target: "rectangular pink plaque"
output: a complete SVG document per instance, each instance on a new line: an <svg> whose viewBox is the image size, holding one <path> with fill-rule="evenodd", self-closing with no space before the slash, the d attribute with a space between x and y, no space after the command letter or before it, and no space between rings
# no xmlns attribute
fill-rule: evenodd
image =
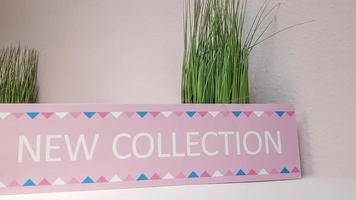
<svg viewBox="0 0 356 200"><path fill-rule="evenodd" d="M293 106L287 105L128 105L52 104L16 105L2 104L0 108L0 130L1 134L0 147L0 194L6 194L108 189L193 184L224 183L294 179L301 178L297 130Z"/></svg>

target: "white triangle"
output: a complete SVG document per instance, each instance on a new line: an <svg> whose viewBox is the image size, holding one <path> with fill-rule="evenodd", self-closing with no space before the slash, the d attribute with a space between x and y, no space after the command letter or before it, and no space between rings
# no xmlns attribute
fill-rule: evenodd
<svg viewBox="0 0 356 200"><path fill-rule="evenodd" d="M115 176L111 178L109 182L120 182L123 181L119 178L121 177L118 177L116 174Z"/></svg>
<svg viewBox="0 0 356 200"><path fill-rule="evenodd" d="M2 188L6 187L1 181L0 184L0 188Z"/></svg>
<svg viewBox="0 0 356 200"><path fill-rule="evenodd" d="M51 184L54 185L65 185L66 184L62 179L58 178Z"/></svg>
<svg viewBox="0 0 356 200"><path fill-rule="evenodd" d="M174 177L169 173L168 173L162 178L165 179L174 179Z"/></svg>
<svg viewBox="0 0 356 200"><path fill-rule="evenodd" d="M61 119L62 119L69 113L67 112L55 112L56 115Z"/></svg>
<svg viewBox="0 0 356 200"><path fill-rule="evenodd" d="M259 173L257 174L262 175L268 175L268 173L265 169L261 169Z"/></svg>
<svg viewBox="0 0 356 200"><path fill-rule="evenodd" d="M122 112L111 112L111 113L115 118L119 118L117 117L121 116Z"/></svg>
<svg viewBox="0 0 356 200"><path fill-rule="evenodd" d="M213 116L214 117L215 117L220 113L217 111L209 111L209 114Z"/></svg>
<svg viewBox="0 0 356 200"><path fill-rule="evenodd" d="M0 112L0 118L2 119L4 119L11 113L7 112Z"/></svg>
<svg viewBox="0 0 356 200"><path fill-rule="evenodd" d="M163 112L161 112L167 119L172 113L173 112L167 111Z"/></svg>
<svg viewBox="0 0 356 200"><path fill-rule="evenodd" d="M264 112L262 111L254 111L254 113L257 117L261 117L262 116Z"/></svg>
<svg viewBox="0 0 356 200"><path fill-rule="evenodd" d="M213 177L221 177L224 175L219 171L218 170L214 172L212 176Z"/></svg>

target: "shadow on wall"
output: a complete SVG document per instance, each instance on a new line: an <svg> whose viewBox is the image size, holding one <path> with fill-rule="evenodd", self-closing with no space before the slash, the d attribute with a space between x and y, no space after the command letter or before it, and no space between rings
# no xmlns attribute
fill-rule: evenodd
<svg viewBox="0 0 356 200"><path fill-rule="evenodd" d="M309 137L310 135L309 123L308 122L305 113L301 113L297 112L297 116L298 120L297 122L298 130L298 136L299 142L300 154L302 173L303 177L305 177L313 175L313 170L314 162L312 158L312 153L311 148L312 150L312 144L309 142L311 141Z"/></svg>

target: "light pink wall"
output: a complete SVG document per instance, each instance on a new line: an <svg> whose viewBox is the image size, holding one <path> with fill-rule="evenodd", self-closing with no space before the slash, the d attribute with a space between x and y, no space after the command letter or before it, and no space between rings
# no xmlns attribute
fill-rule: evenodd
<svg viewBox="0 0 356 200"><path fill-rule="evenodd" d="M130 103L179 102L180 80L180 69L182 46L181 13L182 3L178 1L131 1L84 1L58 0L54 1L42 0L29 1L23 0L7 1L1 0L0 24L7 29L1 28L1 44L17 43L18 41L29 46L38 48L41 52L39 76L40 80L40 102L107 102Z"/></svg>
<svg viewBox="0 0 356 200"><path fill-rule="evenodd" d="M183 197L211 199L222 198L235 200L237 196L246 199L275 199L281 197L292 199L322 198L327 199L350 199L356 196L356 158L356 125L355 121L356 105L356 64L355 60L356 44L356 3L352 0L279 0L284 3L278 15L278 21L273 30L278 30L289 25L310 20L314 22L283 33L265 43L254 51L250 61L251 90L254 101L260 103L290 103L296 106L302 150L302 160L305 176L301 181L222 185L189 186L87 193L27 196L39 199L54 199L64 197L68 199L82 198L93 199L103 196L107 199L116 199L120 197L131 199L138 199L150 197L157 199L179 199ZM6 0L0 0L0 46L21 42L21 44L37 48L41 51L39 75L41 91L40 102L62 103L66 102L125 103L180 103L180 70L183 47L182 32L182 0ZM249 0L251 10L256 10L263 0Z"/></svg>

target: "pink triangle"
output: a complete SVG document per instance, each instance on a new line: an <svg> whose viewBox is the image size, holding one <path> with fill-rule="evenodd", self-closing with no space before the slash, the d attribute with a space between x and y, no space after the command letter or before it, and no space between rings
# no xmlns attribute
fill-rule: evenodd
<svg viewBox="0 0 356 200"><path fill-rule="evenodd" d="M160 113L161 112L150 112L150 113L153 117L157 117Z"/></svg>
<svg viewBox="0 0 356 200"><path fill-rule="evenodd" d="M104 176L100 176L97 180L96 182L99 183L107 183L108 181Z"/></svg>
<svg viewBox="0 0 356 200"><path fill-rule="evenodd" d="M125 112L125 115L128 117L132 117L134 114L134 112Z"/></svg>
<svg viewBox="0 0 356 200"><path fill-rule="evenodd" d="M151 178L151 180L157 180L161 179L161 178L156 172Z"/></svg>
<svg viewBox="0 0 356 200"><path fill-rule="evenodd" d="M271 170L270 174L279 174L279 173L275 168Z"/></svg>
<svg viewBox="0 0 356 200"><path fill-rule="evenodd" d="M24 113L16 112L17 113L12 113L13 116L18 119L22 117Z"/></svg>
<svg viewBox="0 0 356 200"><path fill-rule="evenodd" d="M76 118L82 113L78 112L70 112L70 115L74 118Z"/></svg>
<svg viewBox="0 0 356 200"><path fill-rule="evenodd" d="M204 111L205 112L202 111L197 113L202 117L203 117L208 113Z"/></svg>
<svg viewBox="0 0 356 200"><path fill-rule="evenodd" d="M79 181L77 179L73 178L67 183L70 184L79 184Z"/></svg>
<svg viewBox="0 0 356 200"><path fill-rule="evenodd" d="M183 112L173 112L179 117L183 115Z"/></svg>
<svg viewBox="0 0 356 200"><path fill-rule="evenodd" d="M294 115L294 111L287 111L287 113L289 116L293 116Z"/></svg>
<svg viewBox="0 0 356 200"><path fill-rule="evenodd" d="M226 176L234 176L234 174L229 170L223 175Z"/></svg>
<svg viewBox="0 0 356 200"><path fill-rule="evenodd" d="M180 173L175 177L179 179L186 178L184 174L182 172Z"/></svg>
<svg viewBox="0 0 356 200"><path fill-rule="evenodd" d="M301 171L297 168L295 166L291 172L294 173L299 173Z"/></svg>
<svg viewBox="0 0 356 200"><path fill-rule="evenodd" d="M273 114L273 112L268 111L266 112L265 112L270 118Z"/></svg>
<svg viewBox="0 0 356 200"><path fill-rule="evenodd" d="M226 111L222 112L221 112L225 117L229 116L230 112L224 112Z"/></svg>
<svg viewBox="0 0 356 200"><path fill-rule="evenodd" d="M44 186L51 185L46 179L42 179L38 184L40 186Z"/></svg>
<svg viewBox="0 0 356 200"><path fill-rule="evenodd" d="M131 176L129 175L123 180L126 181L133 181L135 179Z"/></svg>
<svg viewBox="0 0 356 200"><path fill-rule="evenodd" d="M101 118L105 118L109 113L110 112L98 112L98 113Z"/></svg>
<svg viewBox="0 0 356 200"><path fill-rule="evenodd" d="M47 119L48 119L55 113L51 112L42 112L41 114Z"/></svg>
<svg viewBox="0 0 356 200"><path fill-rule="evenodd" d="M206 171L205 171L199 176L202 177L210 177L210 174Z"/></svg>
<svg viewBox="0 0 356 200"><path fill-rule="evenodd" d="M257 174L252 168L248 173L247 175L257 175Z"/></svg>
<svg viewBox="0 0 356 200"><path fill-rule="evenodd" d="M20 186L15 180L13 181L7 186L12 187L16 187Z"/></svg>
<svg viewBox="0 0 356 200"><path fill-rule="evenodd" d="M245 111L243 112L247 117L251 117L249 116L253 113L250 111Z"/></svg>

